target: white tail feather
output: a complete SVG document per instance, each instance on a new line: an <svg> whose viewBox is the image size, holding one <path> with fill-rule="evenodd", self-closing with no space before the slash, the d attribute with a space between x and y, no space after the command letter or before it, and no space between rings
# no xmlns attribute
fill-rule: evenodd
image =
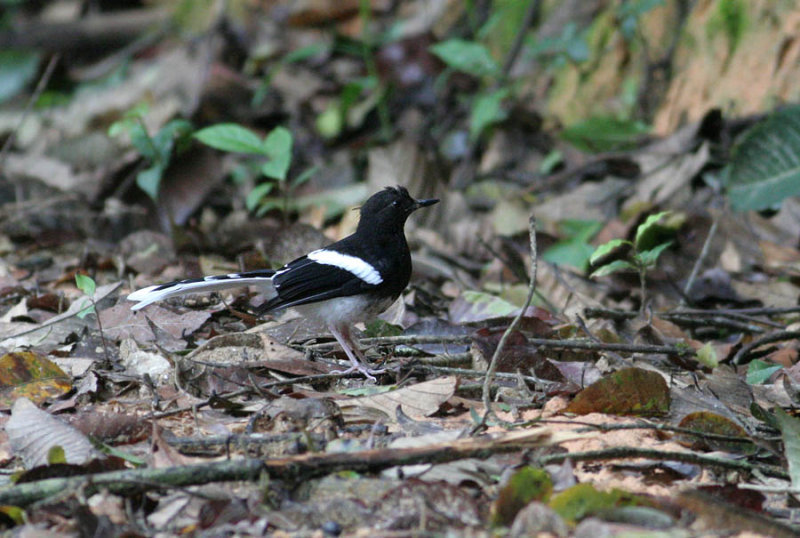
<svg viewBox="0 0 800 538"><path fill-rule="evenodd" d="M215 280L212 276L206 279L201 281L179 281L165 287L159 286L151 286L137 290L127 296L128 300L138 302L130 308L137 311L152 303L173 297L193 293L198 293L243 287L253 285L265 288L269 299L275 294L271 277L252 277L232 278Z"/></svg>

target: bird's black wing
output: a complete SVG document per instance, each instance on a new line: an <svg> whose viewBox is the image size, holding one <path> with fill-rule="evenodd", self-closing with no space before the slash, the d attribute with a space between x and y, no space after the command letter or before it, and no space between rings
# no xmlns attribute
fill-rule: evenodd
<svg viewBox="0 0 800 538"><path fill-rule="evenodd" d="M293 261L277 272L273 278L272 282L277 295L259 307L259 313L265 313L279 309L311 303L339 297L349 296L375 289L377 285L371 284L349 271L335 265L319 263L304 256Z"/></svg>

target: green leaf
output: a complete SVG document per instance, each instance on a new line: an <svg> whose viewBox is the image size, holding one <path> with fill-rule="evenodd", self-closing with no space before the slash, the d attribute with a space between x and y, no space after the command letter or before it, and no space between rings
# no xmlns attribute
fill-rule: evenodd
<svg viewBox="0 0 800 538"><path fill-rule="evenodd" d="M593 252L594 247L581 240L569 239L554 244L541 255L543 259L557 265L568 266L584 271L588 268L590 258Z"/></svg>
<svg viewBox="0 0 800 538"><path fill-rule="evenodd" d="M606 265L604 265L593 271L590 275L590 277L598 277L605 276L622 271L638 271L637 267L631 263L625 260L616 260Z"/></svg>
<svg viewBox="0 0 800 538"><path fill-rule="evenodd" d="M149 134L140 120L131 120L127 130L132 144L137 151L146 159L152 163L159 161L160 155L155 147Z"/></svg>
<svg viewBox="0 0 800 538"><path fill-rule="evenodd" d="M399 336L403 334L403 328L392 324L378 318L376 318L369 322L365 323L365 328L364 337L370 338L394 336Z"/></svg>
<svg viewBox="0 0 800 538"><path fill-rule="evenodd" d="M559 234L563 237L585 242L590 240L604 227L602 222L593 220L571 219L566 219L558 222L558 228Z"/></svg>
<svg viewBox="0 0 800 538"><path fill-rule="evenodd" d="M470 306L469 314L471 318L487 319L503 317L511 315L519 310L519 307L497 296L482 292L470 290L466 290L462 293L462 297Z"/></svg>
<svg viewBox="0 0 800 538"><path fill-rule="evenodd" d="M262 199L272 191L275 185L273 182L266 182L258 185L249 192L245 200L247 209L250 211L254 211L259 205Z"/></svg>
<svg viewBox="0 0 800 538"><path fill-rule="evenodd" d="M300 186L310 180L319 169L319 166L315 165L304 170L299 176L295 177L292 181L292 188L296 188Z"/></svg>
<svg viewBox="0 0 800 538"><path fill-rule="evenodd" d="M623 239L614 239L606 243L597 247L589 259L590 265L596 265L603 259L611 255L615 251L624 247L630 247L633 245L630 241Z"/></svg>
<svg viewBox="0 0 800 538"><path fill-rule="evenodd" d="M479 77L496 75L500 73L500 68L485 46L477 42L458 39L452 39L432 45L430 50L450 68Z"/></svg>
<svg viewBox="0 0 800 538"><path fill-rule="evenodd" d="M84 294L90 297L94 296L96 288L96 284L94 280L90 277L86 275L80 273L76 273L75 277L76 285Z"/></svg>
<svg viewBox="0 0 800 538"><path fill-rule="evenodd" d="M76 315L80 319L84 319L88 315L95 312L95 307L87 297L82 297L81 302L79 307L80 309Z"/></svg>
<svg viewBox="0 0 800 538"><path fill-rule="evenodd" d="M781 432L784 445L784 455L788 463L789 475L792 487L796 489L800 487L800 420L787 414L784 410L778 407L775 410L775 417L780 427Z"/></svg>
<svg viewBox="0 0 800 538"><path fill-rule="evenodd" d="M782 366L768 363L759 359L755 359L749 363L746 378L746 382L751 385L763 384L776 372L783 368Z"/></svg>
<svg viewBox="0 0 800 538"><path fill-rule="evenodd" d="M502 103L509 94L509 88L502 88L491 92L482 94L476 97L472 104L469 124L470 138L474 140L478 138L486 128L493 124L505 119L507 115L505 110L502 107Z"/></svg>
<svg viewBox="0 0 800 538"><path fill-rule="evenodd" d="M733 209L737 211L760 210L776 206L788 197L800 194L800 106L796 105L777 111L766 120L751 128L733 149L730 163L721 176Z"/></svg>
<svg viewBox="0 0 800 538"><path fill-rule="evenodd" d="M553 489L553 482L546 470L529 466L525 466L515 472L497 493L497 497L491 508L490 522L494 526L511 526L518 512L532 501L544 502L551 496Z"/></svg>
<svg viewBox="0 0 800 538"><path fill-rule="evenodd" d="M635 257L638 261L640 266L647 268L651 268L655 266L658 258L663 252L667 248L671 246L673 242L669 241L661 244L653 248L636 254Z"/></svg>
<svg viewBox="0 0 800 538"><path fill-rule="evenodd" d="M542 174L549 174L553 172L557 166L563 163L564 159L563 152L557 149L553 149L544 158L541 162L539 166L539 172Z"/></svg>
<svg viewBox="0 0 800 538"><path fill-rule="evenodd" d="M33 80L36 76L40 59L40 54L35 52L27 51L3 50L0 53L0 102L6 101L17 94L24 89L27 84Z"/></svg>
<svg viewBox="0 0 800 538"><path fill-rule="evenodd" d="M334 102L321 113L317 117L315 124L317 131L323 138L332 139L336 137L341 133L344 126L344 117L339 102Z"/></svg>
<svg viewBox="0 0 800 538"><path fill-rule="evenodd" d="M274 209L283 210L283 204L281 200L274 198L263 198L259 204L258 209L255 216L260 217L264 215Z"/></svg>
<svg viewBox="0 0 800 538"><path fill-rule="evenodd" d="M61 464L66 464L67 462L64 449L61 445L53 445L48 449L47 459L48 465Z"/></svg>
<svg viewBox="0 0 800 538"><path fill-rule="evenodd" d="M270 132L266 138L263 145L264 149L264 154L268 156L270 160L262 166L261 171L265 176L284 181L291 164L293 139L291 132L287 129L283 127L277 127Z"/></svg>
<svg viewBox="0 0 800 538"><path fill-rule="evenodd" d="M264 144L258 135L252 131L237 124L229 123L223 123L201 129L194 134L194 137L203 143L209 146L223 151L243 153L258 155L265 155Z"/></svg>
<svg viewBox="0 0 800 538"><path fill-rule="evenodd" d="M153 201L157 201L161 182L165 168L162 164L157 164L141 172L137 176L136 183Z"/></svg>
<svg viewBox="0 0 800 538"><path fill-rule="evenodd" d="M707 367L712 369L718 367L719 361L716 352L715 348L709 343L705 343L696 353L697 360L703 365Z"/></svg>
<svg viewBox="0 0 800 538"><path fill-rule="evenodd" d="M590 57L590 50L587 40L587 31L581 30L575 22L571 21L565 25L560 35L554 37L529 40L527 46L527 53L535 57L541 58L556 67L564 66L568 62L579 63L587 61Z"/></svg>
<svg viewBox="0 0 800 538"><path fill-rule="evenodd" d="M165 162L169 161L176 141L181 139L190 133L193 128L191 123L185 120L177 119L169 122L161 128L157 134L153 138L153 144L158 152L160 159Z"/></svg>
<svg viewBox="0 0 800 538"><path fill-rule="evenodd" d="M597 116L573 124L562 131L561 138L579 149L588 152L599 152L629 149L635 146L638 139L644 134L648 133L650 129L647 125L641 122L632 120L619 120L614 118Z"/></svg>
<svg viewBox="0 0 800 538"><path fill-rule="evenodd" d="M295 49L287 53L281 60L282 63L287 64L300 62L312 57L324 54L330 49L330 44L325 42L317 42L306 46Z"/></svg>
<svg viewBox="0 0 800 538"><path fill-rule="evenodd" d="M635 248L638 250L646 249L652 246L650 239L664 228L658 224L662 219L671 213L670 211L664 211L651 215L649 215L645 221L637 227L634 243Z"/></svg>

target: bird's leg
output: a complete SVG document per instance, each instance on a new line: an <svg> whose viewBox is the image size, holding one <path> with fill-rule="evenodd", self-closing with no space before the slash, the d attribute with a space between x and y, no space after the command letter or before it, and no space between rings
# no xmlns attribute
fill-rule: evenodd
<svg viewBox="0 0 800 538"><path fill-rule="evenodd" d="M349 326L344 326L338 327L330 324L329 329L343 349L351 362L352 366L346 370L334 372L336 373L347 374L355 371L359 371L372 381L376 380L373 374L380 374L385 372L385 369L371 369L359 348L353 341L351 335Z"/></svg>

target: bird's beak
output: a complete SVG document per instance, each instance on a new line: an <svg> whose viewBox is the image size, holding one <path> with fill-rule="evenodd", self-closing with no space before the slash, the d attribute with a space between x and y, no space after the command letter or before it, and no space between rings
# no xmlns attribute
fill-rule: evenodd
<svg viewBox="0 0 800 538"><path fill-rule="evenodd" d="M416 200L415 206L414 209L416 209L433 205L439 202L439 199L425 199L421 200Z"/></svg>

